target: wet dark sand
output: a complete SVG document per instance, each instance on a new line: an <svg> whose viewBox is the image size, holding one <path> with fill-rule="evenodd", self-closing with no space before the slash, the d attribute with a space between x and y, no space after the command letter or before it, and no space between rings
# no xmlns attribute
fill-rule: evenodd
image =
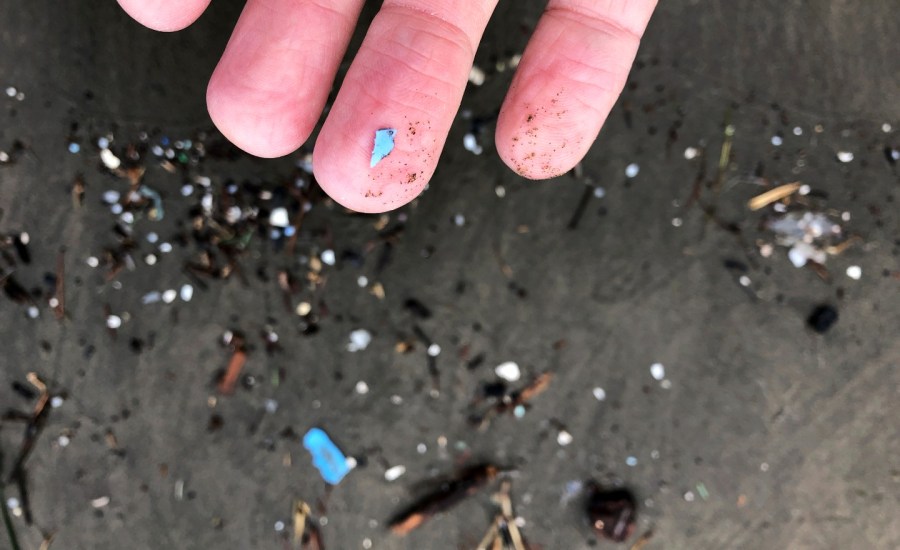
<svg viewBox="0 0 900 550"><path fill-rule="evenodd" d="M25 92L23 102L0 95L0 151L19 139L31 148L12 165L0 165L0 233L29 232L32 261L13 274L24 287L41 289L65 246L66 320L58 322L42 297L39 319L28 319L26 306L1 298L0 409L30 410L35 404L10 388L32 371L68 397L49 416L26 467L35 527L13 518L24 548L39 548L41 531L57 533L52 548L283 548L294 499L317 503L325 488L298 436L318 425L361 464L329 494L322 533L328 549L381 548L472 549L494 517L488 489L402 539L385 531L386 520L420 493L419 483L479 460L515 467L512 500L534 549L608 547L592 537L578 499L562 502L568 483L589 478L629 487L639 498L638 533L653 529L651 548L898 548L899 442L897 423L900 351L898 171L885 157L884 147L898 148L900 62L894 42L900 22L892 2L665 2L650 25L628 88L584 164L584 176L605 190L604 198L589 197L575 229L568 228L586 187L574 176L541 183L521 181L493 155L488 124L481 157L461 147L469 122L459 119L429 191L404 211L406 224L382 270L375 217L351 216L320 201L303 224L294 258L257 237L240 259L246 279L210 280L188 303L142 305L141 296L190 283L181 266L197 251L191 243L146 266L147 232L172 240L197 198L179 195L184 178L149 162L144 182L164 195L165 219L138 219L137 269L119 274L120 290L84 261L117 242L101 192L128 186L100 168L95 137L113 131L118 145L137 139L141 130L182 139L210 126L203 101L206 82L240 8L218 5L188 31L165 36L137 27L111 2L36 2L0 4L0 85ZM746 200L763 190L753 177L809 184L822 207L851 213L843 228L861 240L825 264L831 280L791 265L780 246L769 259L759 254L761 214L747 211ZM526 380L546 370L555 376L522 419L499 417L482 433L470 426L471 402L502 361L517 361ZM326 286L294 295L292 304L309 299L321 314L318 334L303 336L300 318L286 309L275 275L280 268L305 277L298 256L333 246L339 264L322 268ZM522 49L539 8L503 1L476 60L483 67ZM271 189L291 179L297 155L273 161L208 159L190 174L264 182ZM229 360L220 338L225 330L243 330L253 345L244 371L258 382L210 405L214 376ZM714 181L726 120L735 127L732 159L717 192L703 188L721 224L711 221L690 197L702 165ZM462 107L487 118L497 110L510 75L508 70L467 93ZM415 338L414 325L441 347L437 397L421 340L408 355L394 352L397 341ZM23 424L4 420L0 435L7 477L22 438ZM827 333L815 334L804 322L815 305L835 305L840 319ZM371 330L372 344L356 354L345 350L351 330ZM88 184L84 206L74 210L68 189L79 172ZM104 306L128 317L113 340L106 330ZM280 352L268 355L259 334L268 325L279 334ZM342 250L365 251L368 242L376 245L360 267L340 257ZM384 286L383 301L357 285L361 275ZM413 296L433 314L421 320L403 306ZM664 363L668 390L649 373L654 362ZM385 468L403 464L406 475L387 483ZM66 152L73 122L82 152ZM707 156L685 160L686 147L706 148ZM863 268L858 282L844 273L851 264ZM565 448L556 442L560 428L573 436ZM266 398L278 401L277 412L264 413ZM853 152L853 162L836 161L838 151ZM631 162L640 165L636 178L623 175ZM484 363L469 369L466 362L481 353ZM222 426L210 433L211 415L219 415ZM90 503L101 496L110 502L97 510Z"/></svg>

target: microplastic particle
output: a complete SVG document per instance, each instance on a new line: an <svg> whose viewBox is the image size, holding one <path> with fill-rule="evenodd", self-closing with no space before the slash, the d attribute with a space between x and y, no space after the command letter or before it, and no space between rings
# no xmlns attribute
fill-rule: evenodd
<svg viewBox="0 0 900 550"><path fill-rule="evenodd" d="M594 398L598 400L599 401L604 401L606 398L606 393L604 389L600 387L595 387L592 391Z"/></svg>
<svg viewBox="0 0 900 550"><path fill-rule="evenodd" d="M885 133L890 133L892 129L892 128L891 124L887 123L883 123L881 128L884 134Z"/></svg>
<svg viewBox="0 0 900 550"><path fill-rule="evenodd" d="M103 202L107 204L113 204L118 202L120 198L120 193L115 190L108 190L103 192L102 197Z"/></svg>
<svg viewBox="0 0 900 550"><path fill-rule="evenodd" d="M796 136L801 136L803 133L803 129L800 127L798 126L793 128L793 134Z"/></svg>
<svg viewBox="0 0 900 550"><path fill-rule="evenodd" d="M368 384L364 381L358 381L355 387L355 390L357 394L364 395L368 393L369 392L369 388Z"/></svg>
<svg viewBox="0 0 900 550"><path fill-rule="evenodd" d="M499 364L495 369L495 372L498 377L510 382L514 382L520 379L521 375L520 368L517 363L510 361Z"/></svg>
<svg viewBox="0 0 900 550"><path fill-rule="evenodd" d="M368 285L368 278L365 276L359 276L357 280L357 283L359 287L364 288Z"/></svg>
<svg viewBox="0 0 900 550"><path fill-rule="evenodd" d="M351 332L347 346L347 351L354 352L360 351L366 349L371 341L372 337L371 333L364 329L358 329Z"/></svg>
<svg viewBox="0 0 900 550"><path fill-rule="evenodd" d="M57 440L58 443L60 447L66 447L68 446L70 442L70 438L69 437L65 435L61 435Z"/></svg>
<svg viewBox="0 0 900 550"><path fill-rule="evenodd" d="M312 428L303 436L303 444L313 457L313 464L319 471L323 479L331 485L336 485L352 470L347 458L338 448L324 431L318 428Z"/></svg>
<svg viewBox="0 0 900 550"><path fill-rule="evenodd" d="M697 157L699 153L698 149L694 147L687 147L684 152L684 158L688 160L691 160Z"/></svg>
<svg viewBox="0 0 900 550"><path fill-rule="evenodd" d="M773 135L770 140L772 145L777 147L782 145L783 143L783 138L779 135Z"/></svg>
<svg viewBox="0 0 900 550"><path fill-rule="evenodd" d="M396 480L403 475L406 471L406 467L402 465L398 465L385 470L384 476L385 480L391 482Z"/></svg>
<svg viewBox="0 0 900 550"><path fill-rule="evenodd" d="M63 398L59 396L53 396L50 401L51 407L55 409L61 407L64 402Z"/></svg>
<svg viewBox="0 0 900 550"><path fill-rule="evenodd" d="M144 295L141 299L142 304L147 305L159 302L161 299L161 293L157 291L151 291Z"/></svg>
<svg viewBox="0 0 900 550"><path fill-rule="evenodd" d="M86 264L91 267L95 268L99 266L99 259L93 256L91 256L86 259Z"/></svg>
<svg viewBox="0 0 900 550"><path fill-rule="evenodd" d="M518 405L514 408L513 413L516 418L523 418L526 412L526 408L522 404Z"/></svg>
<svg viewBox="0 0 900 550"><path fill-rule="evenodd" d="M854 161L854 154L849 151L839 151L836 155L838 160L843 163L848 163Z"/></svg>
<svg viewBox="0 0 900 550"><path fill-rule="evenodd" d="M289 215L287 209L283 207L278 207L273 209L269 217L269 224L275 227L279 227L283 228L289 226Z"/></svg>
<svg viewBox="0 0 900 550"><path fill-rule="evenodd" d="M605 189L599 186L594 188L593 193L594 197L599 199L605 197L606 193Z"/></svg>
<svg viewBox="0 0 900 550"><path fill-rule="evenodd" d="M394 138L396 131L395 129L383 128L385 129L378 129L375 133L374 144L371 158L370 167L375 167L380 161L391 153L394 147Z"/></svg>
<svg viewBox="0 0 900 550"><path fill-rule="evenodd" d="M427 445L423 443L419 443L416 449L419 454L425 454L427 451Z"/></svg>
<svg viewBox="0 0 900 550"><path fill-rule="evenodd" d="M181 288L179 292L180 298L185 302L189 302L192 298L194 292L193 287L189 284L184 284Z"/></svg>
<svg viewBox="0 0 900 550"><path fill-rule="evenodd" d="M363 550L367 550L371 549L373 544L371 539L367 538L364 538L361 543Z"/></svg>
<svg viewBox="0 0 900 550"><path fill-rule="evenodd" d="M467 151L471 152L476 155L480 155L483 151L483 149L477 140L477 136L471 132L464 135L463 143L464 147Z"/></svg>
<svg viewBox="0 0 900 550"><path fill-rule="evenodd" d="M107 148L100 151L100 158L102 162L108 169L113 170L118 169L121 165L121 161L112 151Z"/></svg>
<svg viewBox="0 0 900 550"><path fill-rule="evenodd" d="M652 377L656 380L661 380L665 378L665 367L660 363L655 363L651 365L650 370Z"/></svg>
<svg viewBox="0 0 900 550"><path fill-rule="evenodd" d="M847 276L855 280L859 280L862 275L862 270L860 266L854 265L850 265L852 266L847 267L846 272Z"/></svg>
<svg viewBox="0 0 900 550"><path fill-rule="evenodd" d="M636 457L632 456L628 456L625 461L627 466L633 467L637 465L638 461Z"/></svg>
<svg viewBox="0 0 900 550"><path fill-rule="evenodd" d="M635 178L638 174L640 169L639 165L635 163L632 163L627 166L625 170L625 174L627 178Z"/></svg>
<svg viewBox="0 0 900 550"><path fill-rule="evenodd" d="M162 301L167 304L173 303L177 296L177 292L173 289L168 289L162 293Z"/></svg>
<svg viewBox="0 0 900 550"><path fill-rule="evenodd" d="M566 446L572 443L573 437L569 432L565 430L561 430L557 436L557 441L560 446Z"/></svg>
<svg viewBox="0 0 900 550"><path fill-rule="evenodd" d="M484 70L477 66L473 66L470 70L468 78L469 82L476 86L480 86L484 84L486 76Z"/></svg>
<svg viewBox="0 0 900 550"><path fill-rule="evenodd" d="M274 525L274 528L276 532L282 532L285 528L285 523L282 521L276 521Z"/></svg>
<svg viewBox="0 0 900 550"><path fill-rule="evenodd" d="M441 352L441 347L437 344L431 344L427 349L427 354L431 357L437 357Z"/></svg>
<svg viewBox="0 0 900 550"><path fill-rule="evenodd" d="M336 256L334 251L330 249L326 249L321 253L320 257L322 262L327 265L331 266L335 265L336 260Z"/></svg>
<svg viewBox="0 0 900 550"><path fill-rule="evenodd" d="M171 252L173 248L171 244L167 242L162 242L159 247L159 251L162 253L167 253Z"/></svg>
<svg viewBox="0 0 900 550"><path fill-rule="evenodd" d="M92 500L91 503L94 508L101 508L107 506L111 499L107 496L103 496Z"/></svg>
<svg viewBox="0 0 900 550"><path fill-rule="evenodd" d="M11 87L7 87L5 91L7 96L11 98L15 97L17 93L17 89L15 87L9 86Z"/></svg>
<svg viewBox="0 0 900 550"><path fill-rule="evenodd" d="M152 244L156 243L158 240L158 234L154 232L149 232L145 237L147 241L148 242Z"/></svg>
<svg viewBox="0 0 900 550"><path fill-rule="evenodd" d="M120 316L114 315L108 315L106 321L107 327L111 329L118 329L122 324L122 320Z"/></svg>

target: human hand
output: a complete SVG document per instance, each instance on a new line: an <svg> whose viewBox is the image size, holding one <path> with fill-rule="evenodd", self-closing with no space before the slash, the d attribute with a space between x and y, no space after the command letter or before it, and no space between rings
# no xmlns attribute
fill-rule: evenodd
<svg viewBox="0 0 900 550"><path fill-rule="evenodd" d="M431 178L464 93L475 51L498 0L386 0L372 23L322 127L312 155L317 182L336 202L359 212L382 212L402 206L416 197ZM524 178L543 179L565 174L584 157L620 93L657 0L550 0L521 60L498 118L495 143L503 161ZM322 111L365 0L248 0L207 89L209 115L225 137L247 152L262 157L285 156L299 147L310 135ZM163 32L185 28L200 16L211 0L117 0L127 13L146 26ZM378 129L394 129L391 153L376 162L373 147Z"/></svg>

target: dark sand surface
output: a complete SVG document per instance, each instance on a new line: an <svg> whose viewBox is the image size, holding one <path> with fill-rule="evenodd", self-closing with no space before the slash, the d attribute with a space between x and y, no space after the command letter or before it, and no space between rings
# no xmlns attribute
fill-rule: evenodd
<svg viewBox="0 0 900 550"><path fill-rule="evenodd" d="M276 160L208 158L184 174L169 174L151 156L143 183L162 193L167 215L157 222L142 214L134 224L136 268L107 281L108 268L85 263L118 242L102 192L128 186L101 166L95 139L112 131L118 152L143 131L182 140L211 127L203 104L206 83L241 6L221 1L186 32L157 35L128 20L113 2L0 2L0 86L24 92L22 102L0 93L0 151L20 140L29 148L13 164L0 164L0 234L30 234L28 266L9 248L1 266L26 288L37 290L38 319L28 318L26 305L0 297L0 410L29 411L36 403L11 389L33 371L66 399L49 413L26 467L34 526L13 517L23 548L38 549L43 533L55 532L52 549L284 549L295 498L316 504L326 490L298 436L318 425L360 463L329 495L321 529L327 549L429 549L475 549L495 513L488 489L401 539L384 528L391 515L421 493L422 483L478 460L513 467L513 503L532 549L612 547L591 534L578 497L564 499L569 482L591 479L629 487L640 501L636 535L653 529L648 549L890 549L900 547L900 428L900 340L900 178L888 155L900 145L900 21L896 1L663 1L648 30L626 92L584 163L584 179L606 190L604 198L589 196L576 228L568 227L586 186L573 175L537 184L517 177L494 155L490 122L482 135L485 153L477 157L461 146L470 122L458 119L431 187L418 201L389 216L388 229L406 219L385 264L375 216L353 216L327 202L317 202L301 228L294 256L259 233L240 257L243 276L206 281L189 302L141 304L142 295L193 283L182 270L198 249L176 243L200 194L182 198L180 186L194 176L208 176L218 190L229 177L276 189L291 184L298 154ZM829 277L792 266L782 246L765 259L756 241L773 242L745 201L764 190L761 177L773 185L797 180L812 187L811 202L834 213L855 244L825 263ZM503 361L517 361L526 380L548 370L554 380L521 419L503 415L482 432L469 424L473 399ZM502 1L476 60L485 69L523 48L542 3ZM243 330L252 348L244 371L257 385L217 399L213 379L230 357L220 341L225 330ZM462 108L487 119L498 109L511 73L490 71L485 85L468 90ZM309 300L320 319L317 334L303 335L303 320L287 308L275 275L284 268L302 282L290 305ZM60 247L65 247L66 319L58 322L46 302ZM4 419L0 429L5 481L22 440L23 423ZM338 264L322 266L318 287L310 291L301 259L332 247ZM825 334L812 332L805 319L818 304L834 305L840 318ZM438 393L416 327L440 346ZM735 127L730 162L713 190L725 125ZM141 259L156 247L144 238L151 230L176 247L150 267ZM355 354L345 350L349 335L356 328L372 331L372 344ZM88 186L83 207L74 208L68 191L79 172ZM267 326L278 333L281 350L269 355L259 333ZM403 303L412 296L432 310L430 319L416 318ZM104 307L125 319L114 340L106 329ZM701 202L716 209L714 221L690 197L703 168ZM404 464L406 475L388 483L385 468ZM665 364L666 384L651 377L650 364ZM343 256L345 249L366 254L361 267ZM416 340L409 354L394 352L400 340ZM557 444L561 428L573 436L570 445ZM858 281L844 274L853 264L863 271ZM66 151L70 137L81 143L78 155ZM383 300L369 292L376 281L384 287ZM631 162L640 166L636 178L623 175ZM277 400L277 412L265 413L266 399ZM837 152L853 152L852 162L837 161ZM707 153L686 160L688 146ZM210 433L213 414L222 425Z"/></svg>

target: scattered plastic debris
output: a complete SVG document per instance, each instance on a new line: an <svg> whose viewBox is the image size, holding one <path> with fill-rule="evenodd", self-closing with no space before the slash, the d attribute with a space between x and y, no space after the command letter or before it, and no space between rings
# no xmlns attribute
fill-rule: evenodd
<svg viewBox="0 0 900 550"><path fill-rule="evenodd" d="M557 443L561 446L567 446L573 442L573 437L569 431L563 429L558 432L557 437Z"/></svg>
<svg viewBox="0 0 900 550"><path fill-rule="evenodd" d="M606 394L605 390L601 387L597 387L593 388L592 393L594 397L597 401L604 401L606 398Z"/></svg>
<svg viewBox="0 0 900 550"><path fill-rule="evenodd" d="M651 375L654 379L659 381L665 379L665 367L660 363L655 363L650 366L650 371Z"/></svg>
<svg viewBox="0 0 900 550"><path fill-rule="evenodd" d="M109 149L102 149L100 152L100 157L101 161L108 169L112 170L116 170L121 167L122 161Z"/></svg>
<svg viewBox="0 0 900 550"><path fill-rule="evenodd" d="M394 147L394 137L397 130L386 128L384 129L378 129L375 133L374 144L371 158L370 167L373 168L383 159L391 153Z"/></svg>
<svg viewBox="0 0 900 550"><path fill-rule="evenodd" d="M640 170L639 164L632 163L627 166L625 170L625 174L627 178L633 178L637 176Z"/></svg>
<svg viewBox="0 0 900 550"><path fill-rule="evenodd" d="M843 163L848 163L853 161L855 157L853 153L849 151L840 151L835 154L838 160Z"/></svg>
<svg viewBox="0 0 900 550"><path fill-rule="evenodd" d="M319 471L323 479L331 485L337 485L351 470L351 463L324 431L318 428L312 428L303 436L303 444L313 457L313 464Z"/></svg>
<svg viewBox="0 0 900 550"><path fill-rule="evenodd" d="M283 207L275 207L271 212L269 218L269 224L274 227L285 228L290 224L289 219L289 215L287 209Z"/></svg>
<svg viewBox="0 0 900 550"><path fill-rule="evenodd" d="M847 267L846 271L846 275L850 278L854 280L859 280L862 276L862 270L860 266L856 265L852 265Z"/></svg>
<svg viewBox="0 0 900 550"><path fill-rule="evenodd" d="M357 394L361 395L365 395L369 392L369 388L368 384L364 381L359 381L355 386L355 390Z"/></svg>

